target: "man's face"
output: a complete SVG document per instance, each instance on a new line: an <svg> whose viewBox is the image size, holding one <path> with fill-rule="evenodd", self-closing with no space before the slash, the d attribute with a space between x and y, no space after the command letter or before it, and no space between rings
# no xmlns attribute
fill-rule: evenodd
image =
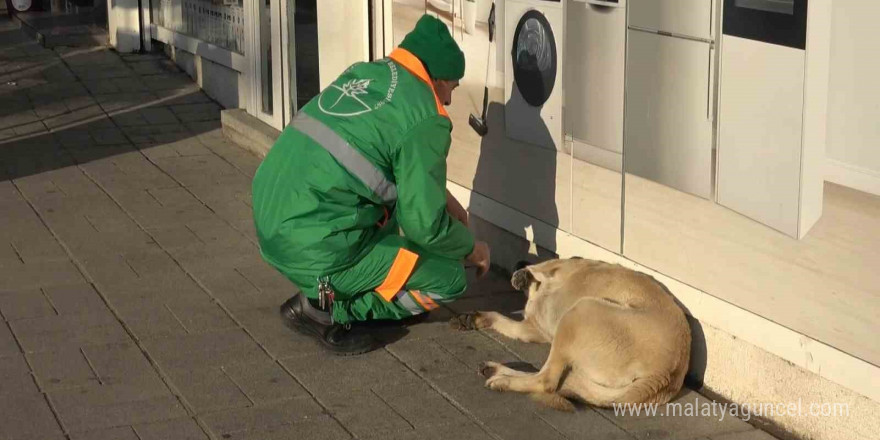
<svg viewBox="0 0 880 440"><path fill-rule="evenodd" d="M441 102L446 106L451 105L452 95L453 90L459 86L459 80L433 80L434 86L435 91Z"/></svg>

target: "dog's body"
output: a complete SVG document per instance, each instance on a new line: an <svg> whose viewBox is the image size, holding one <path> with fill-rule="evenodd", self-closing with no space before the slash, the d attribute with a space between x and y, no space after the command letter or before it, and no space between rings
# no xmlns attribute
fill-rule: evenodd
<svg viewBox="0 0 880 440"><path fill-rule="evenodd" d="M583 259L551 260L519 270L512 277L512 286L529 294L523 321L516 322L496 312L477 312L470 321L475 328L491 328L506 336L527 342L552 342L549 356L541 370L535 374L519 372L494 362L484 363L483 372L488 378L486 386L494 390L529 393L542 403L561 410L572 410L574 405L567 399L576 399L595 406L606 407L619 403L666 403L678 394L688 369L691 338L689 326L682 310L664 287L650 276L616 265Z"/></svg>

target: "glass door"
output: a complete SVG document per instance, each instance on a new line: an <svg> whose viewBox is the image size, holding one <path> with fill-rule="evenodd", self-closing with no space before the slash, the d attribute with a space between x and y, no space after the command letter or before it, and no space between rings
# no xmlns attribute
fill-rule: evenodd
<svg viewBox="0 0 880 440"><path fill-rule="evenodd" d="M283 128L285 109L283 103L283 79L282 64L283 60L282 39L282 3L286 0L252 0L253 14L255 18L253 58L255 64L252 79L252 104L255 115L264 122L279 130Z"/></svg>

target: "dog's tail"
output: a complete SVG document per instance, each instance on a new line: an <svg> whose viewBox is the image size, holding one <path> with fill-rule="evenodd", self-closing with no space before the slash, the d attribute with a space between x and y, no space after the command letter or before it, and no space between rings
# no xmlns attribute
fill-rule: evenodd
<svg viewBox="0 0 880 440"><path fill-rule="evenodd" d="M537 402L543 405L559 411L572 412L575 410L574 404L568 399L557 393L533 393L529 396Z"/></svg>

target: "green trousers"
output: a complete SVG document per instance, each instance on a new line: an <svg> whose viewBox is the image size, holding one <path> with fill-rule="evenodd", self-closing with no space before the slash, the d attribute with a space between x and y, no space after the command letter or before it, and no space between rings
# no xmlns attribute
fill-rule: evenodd
<svg viewBox="0 0 880 440"><path fill-rule="evenodd" d="M381 239L366 256L349 269L333 274L328 277L336 296L332 310L334 321L343 324L355 321L382 319L399 320L435 309L442 303L450 302L463 294L467 286L463 261L452 260L430 254L400 235L392 234ZM310 299L317 299L316 280L293 280Z"/></svg>

